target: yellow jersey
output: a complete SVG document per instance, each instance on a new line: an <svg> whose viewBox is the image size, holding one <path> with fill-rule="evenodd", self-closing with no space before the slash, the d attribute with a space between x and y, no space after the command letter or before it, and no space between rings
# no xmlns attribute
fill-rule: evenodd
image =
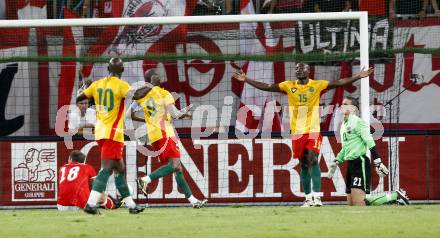
<svg viewBox="0 0 440 238"><path fill-rule="evenodd" d="M146 124L147 135L150 143L153 143L163 138L175 137L174 129L171 122L171 116L167 110L167 106L175 102L173 97L170 92L160 87L154 86L143 98L136 100L136 101L143 110Z"/></svg>
<svg viewBox="0 0 440 238"><path fill-rule="evenodd" d="M126 82L114 76L110 76L101 79L94 82L86 89L82 92L88 97L93 97L96 107L97 119L95 127L95 140L108 139L120 142L124 142L124 100L128 91L130 90L130 85Z"/></svg>
<svg viewBox="0 0 440 238"><path fill-rule="evenodd" d="M291 133L294 135L299 135L313 133L320 133L320 124L319 105L321 92L328 87L329 82L325 80L315 80L309 79L307 84L303 85L298 82L298 80L288 80L283 82L278 85L282 92L286 93L288 97L289 112L291 129Z"/></svg>

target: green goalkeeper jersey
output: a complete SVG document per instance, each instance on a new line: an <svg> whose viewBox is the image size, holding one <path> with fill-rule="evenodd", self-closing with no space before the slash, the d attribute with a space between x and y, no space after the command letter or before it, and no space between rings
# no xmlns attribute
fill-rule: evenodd
<svg viewBox="0 0 440 238"><path fill-rule="evenodd" d="M375 143L371 134L370 129L368 125L364 120L353 114L350 114L347 120L344 120L340 131L340 135L342 143L342 149L338 154L336 158L340 164L345 160L352 160L357 158L366 154L367 150L375 146Z"/></svg>

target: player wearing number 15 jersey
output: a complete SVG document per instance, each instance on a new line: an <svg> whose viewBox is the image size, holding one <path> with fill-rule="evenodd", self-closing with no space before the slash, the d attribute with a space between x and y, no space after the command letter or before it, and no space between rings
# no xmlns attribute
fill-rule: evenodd
<svg viewBox="0 0 440 238"><path fill-rule="evenodd" d="M115 171L115 185L131 214L136 214L143 211L143 208L138 207L133 200L129 191L125 178L125 168L122 156L124 137L124 100L130 88L129 84L120 79L124 70L123 63L120 58L113 58L109 60L108 69L110 75L94 82L78 96L77 101L86 98L93 98L96 104L97 120L95 127L95 137L101 150L101 169L93 182L93 186L87 204L84 209L85 212L92 214L99 214L97 207L97 202L100 195L105 189L110 175Z"/></svg>
<svg viewBox="0 0 440 238"><path fill-rule="evenodd" d="M260 82L247 78L245 73L242 71L234 73L234 78L247 83L263 91L278 92L288 95L289 113L291 123L292 142L294 158L298 158L301 166L301 181L306 199L303 207L318 206L322 206L321 200L319 196L321 188L321 173L319 165L319 155L322 138L320 133L319 106L320 96L323 90L344 86L360 79L366 77L372 73L372 69L362 70L359 74L352 77L330 82L323 80L313 80L309 78L309 65L299 62L296 66L296 74L297 80L287 80L278 84L268 84ZM311 184L313 184L313 195Z"/></svg>

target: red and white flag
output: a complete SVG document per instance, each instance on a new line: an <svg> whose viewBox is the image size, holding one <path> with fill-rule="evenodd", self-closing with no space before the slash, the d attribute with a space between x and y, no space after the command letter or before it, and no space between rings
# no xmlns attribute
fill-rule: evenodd
<svg viewBox="0 0 440 238"><path fill-rule="evenodd" d="M111 29L113 36L113 40L105 39L110 42L105 49L100 45L96 46L96 49L92 49L91 55L98 56L102 55L113 56L118 56L141 55L147 54L150 48L154 47L157 42L166 40L171 38L174 42L181 37L186 36L186 25L166 24L164 25L149 25L121 26L117 29ZM133 1L125 0L121 17L152 17L175 16L182 16L190 14L192 9L195 5L195 1L177 0L145 0ZM125 63L125 69L123 77L127 82L131 83L143 81L143 74L145 70L144 63L142 60ZM108 75L107 67L107 63L93 64L93 69L90 73L90 68L83 71L84 76L90 76L94 79L104 77ZM164 48L160 53L167 52Z"/></svg>

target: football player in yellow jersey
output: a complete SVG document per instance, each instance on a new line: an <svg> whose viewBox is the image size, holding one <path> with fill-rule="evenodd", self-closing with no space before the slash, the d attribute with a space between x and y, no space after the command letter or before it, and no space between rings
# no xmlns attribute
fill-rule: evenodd
<svg viewBox="0 0 440 238"><path fill-rule="evenodd" d="M323 80L314 80L309 78L309 65L299 62L296 66L296 76L297 80L287 80L278 84L268 84L249 79L243 71L235 72L234 76L237 80L245 82L263 91L276 92L287 94L288 100L292 139L293 153L294 158L298 158L301 166L301 182L306 198L303 207L318 206L323 206L319 194L321 187L321 173L318 158L322 141L322 137L320 133L319 106L320 96L322 91L347 85L368 76L374 71L371 67L367 70L362 69L359 74L352 77L330 82ZM313 186L313 195L311 183Z"/></svg>
<svg viewBox="0 0 440 238"><path fill-rule="evenodd" d="M115 171L115 184L125 203L129 209L129 214L136 214L142 212L143 208L138 207L133 200L129 191L125 178L125 168L122 155L124 144L124 100L131 86L128 83L120 79L124 70L123 61L119 58L113 58L109 61L108 68L110 75L96 81L91 84L77 97L77 102L89 98L93 98L96 105L97 117L97 121L95 127L95 138L101 150L101 168L93 183L93 187L86 205L84 211L91 214L99 214L97 203L99 198L106 187L110 175ZM137 90L134 98L139 95Z"/></svg>
<svg viewBox="0 0 440 238"><path fill-rule="evenodd" d="M208 200L199 200L194 197L183 174L182 166L180 160L180 152L177 145L177 141L172 124L171 117L177 119L187 117L191 117L191 113L189 112L190 106L185 109L179 110L175 107L175 101L170 92L160 87L160 77L155 69L150 69L145 73L144 77L147 84L152 86L151 90L145 92L143 97L137 100L130 107L132 119L136 121L145 122L147 127L147 137L155 152L159 153L158 158L160 162L166 164L145 177L138 178L138 184L143 193L147 196L147 190L148 184L152 181L174 173L177 184L180 189L184 194L186 199L192 204L193 208L203 208ZM134 111L133 107L140 107L144 112L144 118L138 117Z"/></svg>

